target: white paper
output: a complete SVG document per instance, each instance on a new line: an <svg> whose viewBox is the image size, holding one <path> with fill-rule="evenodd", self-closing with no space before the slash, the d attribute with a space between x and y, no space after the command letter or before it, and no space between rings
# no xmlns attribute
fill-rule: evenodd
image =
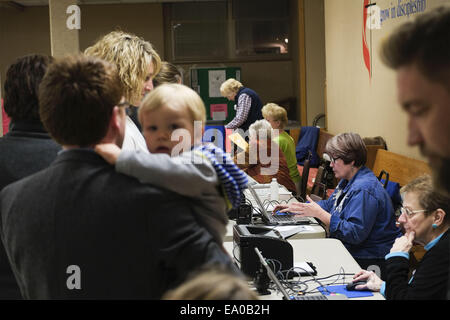
<svg viewBox="0 0 450 320"><path fill-rule="evenodd" d="M208 72L209 84L209 97L222 97L221 93L220 92L220 87L222 83L226 81L226 71L224 70L209 70Z"/></svg>
<svg viewBox="0 0 450 320"><path fill-rule="evenodd" d="M294 225L292 226L277 226L273 228L280 232L284 239L300 232L311 231L315 230L310 226L303 225L299 226Z"/></svg>
<svg viewBox="0 0 450 320"><path fill-rule="evenodd" d="M226 113L224 112L214 112L212 118L214 120L226 120Z"/></svg>
<svg viewBox="0 0 450 320"><path fill-rule="evenodd" d="M296 271L302 274L306 274L310 273L313 274L314 272L314 271L310 266L310 265L303 261L304 262L294 262L293 268L294 267L294 271ZM301 268L299 269L295 269L296 268Z"/></svg>

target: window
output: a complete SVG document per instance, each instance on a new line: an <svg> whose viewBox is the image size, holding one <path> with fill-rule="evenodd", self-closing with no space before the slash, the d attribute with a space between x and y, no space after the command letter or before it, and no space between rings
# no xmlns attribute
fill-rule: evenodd
<svg viewBox="0 0 450 320"><path fill-rule="evenodd" d="M177 60L205 58L225 58L226 54L227 3L224 1L219 2L193 2L177 3L171 4L172 10L171 22L173 57Z"/></svg>
<svg viewBox="0 0 450 320"><path fill-rule="evenodd" d="M225 1L209 1L172 3L166 4L169 23L172 60L177 61L220 61L262 58L279 59L289 58L289 43L290 29L289 0L229 0Z"/></svg>
<svg viewBox="0 0 450 320"><path fill-rule="evenodd" d="M236 56L243 56L268 55L282 55L288 53L289 31L289 14L288 1L272 1L250 0L241 1L237 0L233 0L233 16L235 20L236 28Z"/></svg>

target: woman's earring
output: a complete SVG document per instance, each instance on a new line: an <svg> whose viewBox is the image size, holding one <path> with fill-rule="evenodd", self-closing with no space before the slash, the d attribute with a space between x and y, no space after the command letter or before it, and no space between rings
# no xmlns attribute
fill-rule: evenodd
<svg viewBox="0 0 450 320"><path fill-rule="evenodd" d="M432 224L432 227L433 229L437 229L438 225L436 224Z"/></svg>

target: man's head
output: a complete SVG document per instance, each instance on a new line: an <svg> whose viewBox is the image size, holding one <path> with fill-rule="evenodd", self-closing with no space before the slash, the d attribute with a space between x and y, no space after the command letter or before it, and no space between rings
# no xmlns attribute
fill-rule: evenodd
<svg viewBox="0 0 450 320"><path fill-rule="evenodd" d="M136 106L138 106L145 95L153 89L153 78L159 71L161 67L161 58L149 42L135 35L118 31L113 31L103 37L96 43L92 46L87 48L84 53L89 56L98 57L113 64L117 67L120 79L124 88L124 96L126 100Z"/></svg>
<svg viewBox="0 0 450 320"><path fill-rule="evenodd" d="M178 67L171 63L164 60L161 64L161 68L159 72L155 76L153 80L153 84L154 88L155 88L160 85L166 83L173 83L182 84L182 75Z"/></svg>
<svg viewBox="0 0 450 320"><path fill-rule="evenodd" d="M397 71L398 99L402 107L408 113L408 142L411 146L418 145L425 156L427 156L434 172L435 182L438 188L450 192L450 7L439 7L421 15L415 20L402 25L384 42L381 51L381 55L385 64Z"/></svg>
<svg viewBox="0 0 450 320"><path fill-rule="evenodd" d="M85 147L92 146L101 141L106 137L110 138L120 146L123 141L124 129L125 113L117 107L121 99L123 90L115 66L97 58L80 56L69 56L58 59L50 66L39 87L40 114L43 124L53 138L63 146L74 146Z"/></svg>
<svg viewBox="0 0 450 320"><path fill-rule="evenodd" d="M48 56L35 54L19 58L8 68L4 88L5 98L4 107L7 114L14 121L29 120L40 121L38 95L39 85L47 70L48 66L53 59Z"/></svg>

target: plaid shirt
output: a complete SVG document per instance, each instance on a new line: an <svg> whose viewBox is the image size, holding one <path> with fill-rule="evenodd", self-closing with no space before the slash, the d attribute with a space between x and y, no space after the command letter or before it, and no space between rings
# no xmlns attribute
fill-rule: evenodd
<svg viewBox="0 0 450 320"><path fill-rule="evenodd" d="M237 105L236 115L234 119L229 123L225 126L225 128L232 129L236 129L240 127L247 119L251 106L251 104L252 100L250 96L244 93L242 94L241 94L238 100Z"/></svg>

